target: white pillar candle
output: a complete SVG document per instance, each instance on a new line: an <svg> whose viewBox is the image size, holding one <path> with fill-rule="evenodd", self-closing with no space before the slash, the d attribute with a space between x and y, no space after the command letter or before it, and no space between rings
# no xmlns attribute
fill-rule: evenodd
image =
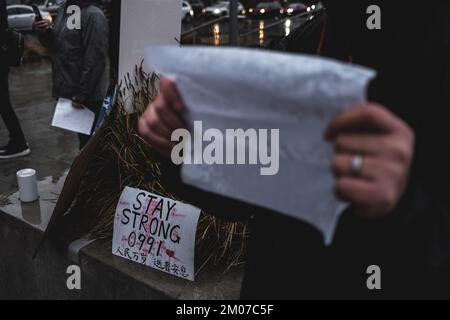
<svg viewBox="0 0 450 320"><path fill-rule="evenodd" d="M19 188L20 200L23 202L33 202L39 199L36 172L34 169L24 169L17 172L17 179Z"/></svg>

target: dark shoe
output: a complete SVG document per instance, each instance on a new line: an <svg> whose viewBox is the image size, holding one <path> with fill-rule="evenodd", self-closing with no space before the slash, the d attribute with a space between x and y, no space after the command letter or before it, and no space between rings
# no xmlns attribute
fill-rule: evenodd
<svg viewBox="0 0 450 320"><path fill-rule="evenodd" d="M6 146L0 149L0 160L7 159L11 159L26 156L30 154L31 152L27 143L18 144L12 143L11 142Z"/></svg>
<svg viewBox="0 0 450 320"><path fill-rule="evenodd" d="M6 151L12 143L13 142L9 141L8 144L4 145L5 146L0 147L0 154L2 154L6 152Z"/></svg>

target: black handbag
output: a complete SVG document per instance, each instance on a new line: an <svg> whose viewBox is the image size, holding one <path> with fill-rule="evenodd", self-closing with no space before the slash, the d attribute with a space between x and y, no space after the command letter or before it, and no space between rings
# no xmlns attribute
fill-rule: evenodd
<svg viewBox="0 0 450 320"><path fill-rule="evenodd" d="M17 67L21 65L23 60L24 52L24 37L21 33L17 31L9 28L6 32L6 40L5 44L2 48L7 65L13 67Z"/></svg>

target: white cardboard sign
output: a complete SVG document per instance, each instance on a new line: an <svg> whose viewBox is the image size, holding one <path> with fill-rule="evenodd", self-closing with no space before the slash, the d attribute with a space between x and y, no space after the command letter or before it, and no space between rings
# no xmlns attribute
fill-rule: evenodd
<svg viewBox="0 0 450 320"><path fill-rule="evenodd" d="M146 60L155 71L174 79L186 105L186 122L193 128L191 132L194 137L193 148L183 154L194 160L194 164L184 163L181 173L184 183L214 193L271 209L308 223L322 232L326 244L331 244L340 215L348 205L337 198L334 191L335 179L330 168L330 160L333 154L333 146L324 140L323 134L331 121L340 113L349 108L360 105L366 100L367 86L376 74L373 70L328 59L304 55L296 55L251 49L234 48L186 47L176 48L164 46L149 48ZM219 146L227 140L222 133L238 128L255 132L256 139L237 139L245 151L243 165L225 165L224 155L228 159L227 149ZM208 150L216 150L215 155L221 154L221 158L211 165L202 160L208 157ZM231 145L231 157L233 163L237 150ZM253 153L256 165L246 162ZM263 175L261 169L269 169L273 174ZM195 126L194 121L202 121L200 126ZM280 133L272 136L273 131ZM266 132L265 138L260 132Z"/></svg>
<svg viewBox="0 0 450 320"><path fill-rule="evenodd" d="M134 188L126 187L123 191L116 210L114 225L112 253L118 256L182 278L193 281L195 273L194 263L195 251L195 240L198 221L200 214L200 209L187 204Z"/></svg>

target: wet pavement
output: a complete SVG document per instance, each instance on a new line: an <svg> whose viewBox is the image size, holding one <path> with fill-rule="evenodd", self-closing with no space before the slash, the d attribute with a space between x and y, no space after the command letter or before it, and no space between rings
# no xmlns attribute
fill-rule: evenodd
<svg viewBox="0 0 450 320"><path fill-rule="evenodd" d="M0 160L0 209L34 226L38 229L43 230L48 222L49 216L41 216L41 213L51 213L66 173L78 151L78 141L75 134L51 127L51 122L55 105L51 92L52 83L51 76L51 65L47 60L38 63L28 64L11 70L10 79L10 92L13 105L19 118L28 141L32 152L30 156L22 158L9 160ZM18 198L16 172L26 168L32 168L37 171L39 184L40 201L33 204L21 204ZM8 135L5 125L0 120L0 144L6 144Z"/></svg>
<svg viewBox="0 0 450 320"><path fill-rule="evenodd" d="M64 183L67 172L66 172L60 177L52 177L50 176L40 180L38 183L38 187L40 196L39 200L31 203L24 203L20 201L19 192L17 191L1 200L0 201L0 210L42 232L46 230L59 195Z"/></svg>

